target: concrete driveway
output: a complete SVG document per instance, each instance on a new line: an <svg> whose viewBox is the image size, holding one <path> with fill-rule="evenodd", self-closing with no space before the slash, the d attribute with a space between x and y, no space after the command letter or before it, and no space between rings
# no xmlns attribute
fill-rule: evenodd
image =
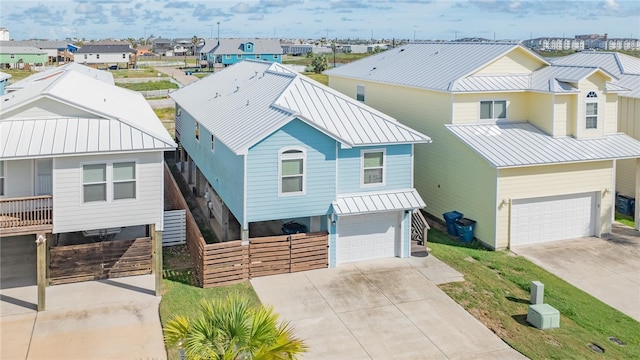
<svg viewBox="0 0 640 360"><path fill-rule="evenodd" d="M513 252L525 257L543 268L602 301L635 319L640 321L640 232L632 228L613 222L613 233L605 238L597 238L593 237L559 241L545 244L532 245L512 249Z"/></svg>
<svg viewBox="0 0 640 360"><path fill-rule="evenodd" d="M306 341L311 349L301 358L309 359L525 359L522 355L512 349L437 287L438 283L463 280L460 274L432 256L400 259L394 258L343 265L335 268L257 278L250 280L263 304L272 305L283 320L288 320L295 329L295 334Z"/></svg>
<svg viewBox="0 0 640 360"><path fill-rule="evenodd" d="M37 291L35 286L6 287L0 290L0 359L166 359L158 311L160 299L154 295L154 275L149 275L130 277L52 286L47 288L47 311L36 312Z"/></svg>

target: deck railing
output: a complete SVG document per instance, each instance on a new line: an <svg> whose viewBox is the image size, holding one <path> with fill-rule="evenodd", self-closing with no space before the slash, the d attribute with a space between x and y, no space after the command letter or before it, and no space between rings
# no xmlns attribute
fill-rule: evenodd
<svg viewBox="0 0 640 360"><path fill-rule="evenodd" d="M0 199L0 228L4 229L11 228L32 226L45 225L52 225L52 206L53 202L51 194L43 196L38 196Z"/></svg>

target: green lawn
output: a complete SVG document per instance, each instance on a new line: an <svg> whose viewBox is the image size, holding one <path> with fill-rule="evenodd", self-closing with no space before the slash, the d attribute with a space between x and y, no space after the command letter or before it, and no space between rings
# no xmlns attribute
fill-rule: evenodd
<svg viewBox="0 0 640 360"><path fill-rule="evenodd" d="M616 213L615 216L615 220L630 227L635 228L635 224L634 220L632 216L623 215L618 213Z"/></svg>
<svg viewBox="0 0 640 360"><path fill-rule="evenodd" d="M151 81L140 83L120 83L116 82L116 85L121 87L135 91L149 91L158 90L173 89L177 89L178 85L168 80L164 80L160 81Z"/></svg>
<svg viewBox="0 0 640 360"><path fill-rule="evenodd" d="M176 136L175 135L175 109L172 107L166 108L153 109L156 114L167 130L172 137Z"/></svg>
<svg viewBox="0 0 640 360"><path fill-rule="evenodd" d="M336 53L335 60L336 63L344 64L364 58L368 56L373 55L368 53L360 54L356 54L352 53L348 54L342 53ZM303 65L307 66L311 64L311 58L306 57L306 55L297 56L287 55L283 60L284 65L285 64ZM326 55L327 57L328 63L331 67L333 65L334 59L333 53L327 53Z"/></svg>
<svg viewBox="0 0 640 360"><path fill-rule="evenodd" d="M36 73L35 71L24 70L20 69L1 69L2 72L6 73L11 75L11 78L9 78L9 84L12 84L27 77Z"/></svg>
<svg viewBox="0 0 640 360"><path fill-rule="evenodd" d="M313 72L306 72L302 74L305 75L327 86L328 86L328 75L321 74L317 74Z"/></svg>
<svg viewBox="0 0 640 360"><path fill-rule="evenodd" d="M433 228L429 233L429 246L433 255L464 274L465 282L446 284L440 286L445 292L511 346L531 359L579 359L598 358L621 359L640 358L640 324L634 320L521 257L506 251L489 251L475 245L465 245ZM544 301L561 312L560 328L542 331L528 325L526 318L529 299L530 281L539 280L545 285ZM588 343L594 343L605 349L605 354L597 354L587 348ZM613 335L627 344L624 346L615 345L609 339Z"/></svg>
<svg viewBox="0 0 640 360"><path fill-rule="evenodd" d="M141 68L137 69L122 69L110 71L113 75L114 79L121 78L134 78L157 77L168 77L168 75L159 72L152 68ZM160 74L160 76L157 75Z"/></svg>

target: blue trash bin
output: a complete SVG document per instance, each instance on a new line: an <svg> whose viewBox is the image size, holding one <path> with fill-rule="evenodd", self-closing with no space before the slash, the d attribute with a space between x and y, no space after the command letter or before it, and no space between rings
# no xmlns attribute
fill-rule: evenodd
<svg viewBox="0 0 640 360"><path fill-rule="evenodd" d="M635 202L633 198L618 194L616 197L616 212L617 212L624 215L633 216L633 215L635 208Z"/></svg>
<svg viewBox="0 0 640 360"><path fill-rule="evenodd" d="M445 221L447 229L447 233L450 235L457 236L458 234L455 222L463 217L463 214L456 211L453 211L442 214Z"/></svg>
<svg viewBox="0 0 640 360"><path fill-rule="evenodd" d="M463 218L456 220L455 225L457 231L459 240L465 243L471 243L474 237L474 232L476 221L467 218Z"/></svg>

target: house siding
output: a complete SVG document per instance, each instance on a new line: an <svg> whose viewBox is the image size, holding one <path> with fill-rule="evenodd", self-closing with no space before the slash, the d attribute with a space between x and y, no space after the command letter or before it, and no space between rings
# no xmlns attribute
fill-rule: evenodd
<svg viewBox="0 0 640 360"><path fill-rule="evenodd" d="M518 48L501 57L474 73L474 75L484 75L495 74L499 75L510 74L528 74L544 66L540 60L534 58L523 49Z"/></svg>
<svg viewBox="0 0 640 360"><path fill-rule="evenodd" d="M96 118L96 115L73 106L67 105L55 100L46 98L41 98L28 105L30 107L19 107L12 111L9 111L3 114L3 119L7 120L12 119L33 119L59 117L77 117Z"/></svg>
<svg viewBox="0 0 640 360"><path fill-rule="evenodd" d="M636 183L640 180L635 178L636 174L636 159L625 159L623 160L618 160L616 163L616 191L625 196L631 197L635 197L635 189Z"/></svg>
<svg viewBox="0 0 640 360"><path fill-rule="evenodd" d="M404 145L382 146L362 147L347 149L339 149L338 162L338 194L348 194L352 193L376 191L411 188L411 171L412 161L411 152L412 144L402 144ZM377 186L361 185L362 181L362 151L367 150L384 150L385 154L384 179L384 185Z"/></svg>
<svg viewBox="0 0 640 360"><path fill-rule="evenodd" d="M578 87L580 91L578 95L577 118L576 132L575 135L578 138L588 138L601 137L605 135L605 131L607 119L607 112L612 111L617 117L617 109L607 109L606 105L608 104L605 93L606 81L605 77L599 74L594 74L578 83ZM587 98L587 94L591 91L597 92L598 114L598 125L597 129L586 129L586 108L585 101Z"/></svg>
<svg viewBox="0 0 640 360"><path fill-rule="evenodd" d="M575 96L561 96L555 95L553 98L554 105L553 106L553 117L554 127L553 136L560 137L565 136L572 132L572 128L568 126L571 120L575 121L575 117L572 115L576 108L571 104L575 100Z"/></svg>
<svg viewBox="0 0 640 360"><path fill-rule="evenodd" d="M453 99L453 115L452 119L454 124L474 124L482 122L487 122L492 120L480 120L480 102L491 100L507 100L507 121L520 121L527 120L529 110L528 105L527 94L521 92L519 93L486 93L480 94L476 93L462 94L454 94Z"/></svg>
<svg viewBox="0 0 640 360"><path fill-rule="evenodd" d="M638 140L640 140L640 106L640 98L619 97L618 110L618 131L622 132ZM630 159L617 161L616 166L616 190L623 195L631 197L636 197L636 187L640 181L636 176L636 160ZM638 197L635 202L639 202Z"/></svg>
<svg viewBox="0 0 640 360"><path fill-rule="evenodd" d="M329 213L331 202L335 200L336 188L335 174L336 170L336 141L331 138L299 120L293 120L251 148L247 156L247 197L246 222L250 222L311 216L325 215ZM305 195L279 196L279 178L278 169L279 153L282 149L293 147L302 149L306 152L305 169Z"/></svg>
<svg viewBox="0 0 640 360"><path fill-rule="evenodd" d="M97 156L84 156L55 158L53 164L53 233L60 233L94 229L140 225L155 224L158 230L162 230L164 201L163 178L163 163L162 152L151 152L147 153L113 154L104 154ZM105 202L83 203L82 196L82 165L86 163L105 163L109 164L121 161L136 161L136 199L118 200L109 200ZM107 170L107 188L112 187L111 172ZM107 189L108 195L111 190Z"/></svg>
<svg viewBox="0 0 640 360"><path fill-rule="evenodd" d="M83 53L77 54L76 52L75 57L75 62L81 64L95 64L118 63L128 63L130 59L131 53L99 53L99 58L97 58L97 53L93 54L89 54ZM123 59L123 55L125 56Z"/></svg>
<svg viewBox="0 0 640 360"><path fill-rule="evenodd" d="M33 160L5 160L5 194L2 198L33 196L35 188L34 181L34 167Z"/></svg>
<svg viewBox="0 0 640 360"><path fill-rule="evenodd" d="M180 142L207 180L239 222L243 223L244 218L243 211L244 157L234 153L226 146L216 139L215 144L215 151L211 151L211 133L200 123L200 141L195 139L195 119L182 108L179 122L180 126Z"/></svg>
<svg viewBox="0 0 640 360"><path fill-rule="evenodd" d="M497 205L502 199L509 200L591 192L599 193L606 189L611 189L613 185L612 172L613 161L594 162L502 169L498 171L498 188ZM506 248L509 244L509 205L497 206L497 234L495 244L495 248ZM599 213L601 228L599 229L600 233L611 233L610 220L613 214L613 193L602 194L602 199Z"/></svg>
<svg viewBox="0 0 640 360"><path fill-rule="evenodd" d="M527 103L530 106L528 120L534 125L538 127L549 135L556 136L554 132L554 113L555 115L554 99L553 95L549 94L535 93L527 93Z"/></svg>

